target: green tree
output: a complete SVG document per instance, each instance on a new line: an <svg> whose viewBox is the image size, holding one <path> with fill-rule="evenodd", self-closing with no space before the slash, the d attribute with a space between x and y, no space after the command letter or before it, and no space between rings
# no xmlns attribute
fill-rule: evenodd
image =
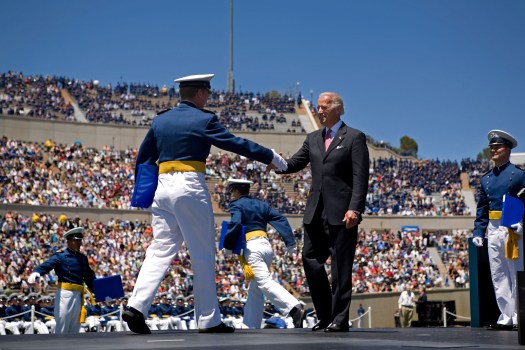
<svg viewBox="0 0 525 350"><path fill-rule="evenodd" d="M413 139L408 136L404 135L406 136L401 137L400 142L400 150L403 154L407 154L413 156L417 158L418 146L417 142Z"/></svg>
<svg viewBox="0 0 525 350"><path fill-rule="evenodd" d="M477 160L490 159L490 149L489 147L485 147L477 156Z"/></svg>
<svg viewBox="0 0 525 350"><path fill-rule="evenodd" d="M267 98L272 99L279 99L281 96L279 92L275 90L271 90L273 91L268 92L266 95Z"/></svg>

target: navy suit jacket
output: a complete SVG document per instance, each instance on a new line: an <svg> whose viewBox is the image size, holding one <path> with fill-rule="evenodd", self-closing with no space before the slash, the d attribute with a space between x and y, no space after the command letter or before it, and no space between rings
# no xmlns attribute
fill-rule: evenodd
<svg viewBox="0 0 525 350"><path fill-rule="evenodd" d="M303 169L310 163L312 175L312 183L306 206L303 220L306 225L311 223L320 199L322 198L328 223L332 225L345 225L342 221L346 212L352 210L362 214L365 208L369 174L369 154L364 133L343 123L333 139L327 151L325 151L324 140L324 128L308 134L301 148L291 158L287 159L288 169L284 173L294 173Z"/></svg>

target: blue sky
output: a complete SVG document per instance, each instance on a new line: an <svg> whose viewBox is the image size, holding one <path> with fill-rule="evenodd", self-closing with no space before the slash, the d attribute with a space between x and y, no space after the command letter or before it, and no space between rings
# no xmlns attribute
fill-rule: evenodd
<svg viewBox="0 0 525 350"><path fill-rule="evenodd" d="M457 159L476 156L487 144L486 133L492 129L503 129L514 135L520 142L515 152L525 152L525 1L519 0L300 0L235 1L234 6L234 74L237 90L263 92L274 90L294 94L298 87L304 97L316 99L321 91L335 91L342 95L346 107L345 122L380 140L399 147L399 139L406 134L418 142L420 158ZM1 7L3 33L0 37L0 71L14 70L26 74L63 75L84 80L98 79L101 83L140 82L171 86L175 78L196 73L215 73L213 88L226 89L229 64L229 0L205 0L183 1L168 0L128 1L3 0Z"/></svg>

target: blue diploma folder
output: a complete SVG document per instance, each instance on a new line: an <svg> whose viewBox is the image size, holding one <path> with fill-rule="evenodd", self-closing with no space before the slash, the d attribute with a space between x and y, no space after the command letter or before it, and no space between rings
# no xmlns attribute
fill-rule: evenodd
<svg viewBox="0 0 525 350"><path fill-rule="evenodd" d="M232 253L236 254L241 255L245 245L245 226L243 226L242 231L242 233L235 245L234 249L232 249ZM223 220L219 244L219 248L220 250L224 248L224 241L226 234L228 230L228 222Z"/></svg>
<svg viewBox="0 0 525 350"><path fill-rule="evenodd" d="M523 201L519 199L509 195L505 194L503 198L502 213L500 224L503 226L508 227L521 221L523 217L524 213L524 205Z"/></svg>
<svg viewBox="0 0 525 350"><path fill-rule="evenodd" d="M107 297L114 299L118 299L124 296L124 293L121 276L119 275L110 276L96 279L93 282L95 298L97 302L101 301L105 301Z"/></svg>
<svg viewBox="0 0 525 350"><path fill-rule="evenodd" d="M139 164L137 173L137 177L135 180L135 185L131 201L131 206L141 208L148 208L152 205L155 193L158 183L158 166L151 164Z"/></svg>

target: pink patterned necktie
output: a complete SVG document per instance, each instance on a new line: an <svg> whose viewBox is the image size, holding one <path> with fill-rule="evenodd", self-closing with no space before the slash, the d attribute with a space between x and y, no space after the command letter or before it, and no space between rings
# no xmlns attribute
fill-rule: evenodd
<svg viewBox="0 0 525 350"><path fill-rule="evenodd" d="M325 151L327 151L329 147L332 140L331 139L331 129L328 129L326 132L324 143L325 143Z"/></svg>

